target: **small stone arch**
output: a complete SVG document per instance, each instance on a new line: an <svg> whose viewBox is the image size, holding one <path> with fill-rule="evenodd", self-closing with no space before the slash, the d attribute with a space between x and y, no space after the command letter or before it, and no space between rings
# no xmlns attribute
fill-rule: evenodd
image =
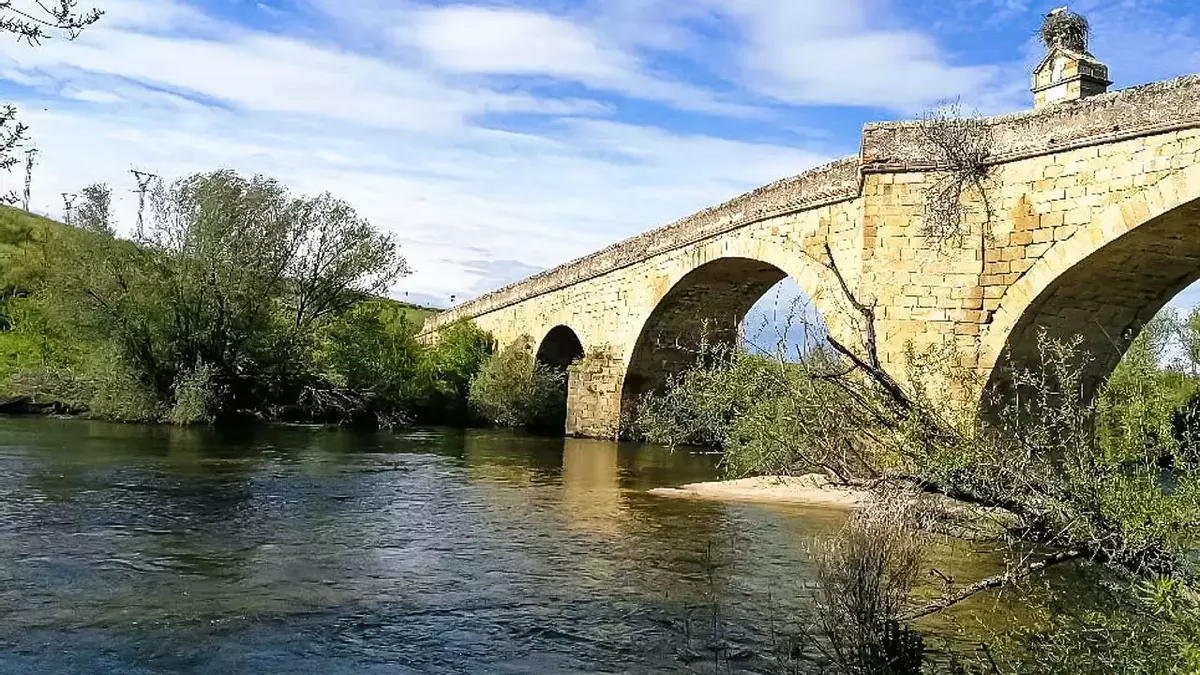
<svg viewBox="0 0 1200 675"><path fill-rule="evenodd" d="M561 324L553 327L543 336L534 353L536 362L551 367L560 374L562 387L561 396L561 422L562 426L557 429L558 432L570 433L570 404L571 376L569 368L571 364L584 356L584 345L573 328ZM550 431L549 426L544 431Z"/></svg>
<svg viewBox="0 0 1200 675"><path fill-rule="evenodd" d="M1013 372L1037 367L1039 334L1066 341L1081 336L1082 346L1093 358L1083 381L1085 397L1095 394L1143 327L1172 297L1200 278L1200 165L1186 168L1105 209L1091 223L1050 249L1026 274L1006 291L980 346L985 365L992 364L984 392L984 410L1003 401L1010 391Z"/></svg>
<svg viewBox="0 0 1200 675"><path fill-rule="evenodd" d="M574 361L584 356L584 346L575 331L566 325L557 325L549 330L540 342L535 353L537 361L564 371Z"/></svg>

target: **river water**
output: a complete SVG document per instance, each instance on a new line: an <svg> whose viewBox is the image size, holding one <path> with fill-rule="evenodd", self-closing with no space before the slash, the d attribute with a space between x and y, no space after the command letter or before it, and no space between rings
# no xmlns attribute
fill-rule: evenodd
<svg viewBox="0 0 1200 675"><path fill-rule="evenodd" d="M840 510L675 500L649 495L648 488L719 478L716 458L650 447L584 440L535 438L499 432L426 431L396 434L294 427L228 431L0 417L0 674L321 673L713 672L775 672L780 637L792 619L811 609L811 541L837 531L846 515Z"/></svg>

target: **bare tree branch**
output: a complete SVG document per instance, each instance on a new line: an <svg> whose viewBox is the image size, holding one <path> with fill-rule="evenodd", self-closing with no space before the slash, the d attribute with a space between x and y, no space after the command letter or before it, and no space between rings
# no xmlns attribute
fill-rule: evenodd
<svg viewBox="0 0 1200 675"><path fill-rule="evenodd" d="M1085 553L1078 550L1063 550L1055 553L1040 560L999 575L986 578L968 585L954 592L906 612L900 619L907 622L944 610L981 592L1018 583L1048 568L1085 557Z"/></svg>

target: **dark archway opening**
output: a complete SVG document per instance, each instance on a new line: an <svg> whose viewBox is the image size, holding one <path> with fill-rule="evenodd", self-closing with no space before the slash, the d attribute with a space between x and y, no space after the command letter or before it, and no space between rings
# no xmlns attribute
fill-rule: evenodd
<svg viewBox="0 0 1200 675"><path fill-rule="evenodd" d="M537 430L545 432L565 433L566 429L569 385L569 376L568 369L571 364L584 356L584 348L576 333L568 326L560 325L550 330L540 343L535 358L537 362L554 370L559 376L561 385L558 394L559 398L553 410L544 415L538 426Z"/></svg>
<svg viewBox="0 0 1200 675"><path fill-rule="evenodd" d="M793 360L815 345L823 343L826 330L824 320L816 311L808 297L783 270L771 264L747 258L730 257L718 259L700 266L683 277L659 302L644 325L631 355L622 390L622 425L627 426L636 418L638 402L644 395L661 390L670 377L694 366L704 350L713 346L736 347L772 358Z"/></svg>

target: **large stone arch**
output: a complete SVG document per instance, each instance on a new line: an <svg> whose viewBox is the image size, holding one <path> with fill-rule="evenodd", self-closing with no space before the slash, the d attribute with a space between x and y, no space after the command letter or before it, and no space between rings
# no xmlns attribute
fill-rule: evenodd
<svg viewBox="0 0 1200 675"><path fill-rule="evenodd" d="M984 365L992 365L985 390L985 408L1010 392L1013 371L1037 367L1039 334L1066 341L1081 336L1082 346L1093 358L1083 383L1085 396L1094 395L1143 327L1170 299L1200 277L1200 165L1188 167L1103 210L1088 226L1054 245L1022 278L1008 288L981 344Z"/></svg>
<svg viewBox="0 0 1200 675"><path fill-rule="evenodd" d="M731 343L737 339L740 323L756 302L777 283L790 277L808 297L823 319L834 329L836 310L814 261L780 249L743 254L735 247L722 246L719 255L706 256L702 250L696 253L696 264L661 286L666 290L649 311L636 322L636 337L628 348L621 390L621 406L624 417L631 415L638 396L663 386L669 375L683 371L695 362L701 341Z"/></svg>

